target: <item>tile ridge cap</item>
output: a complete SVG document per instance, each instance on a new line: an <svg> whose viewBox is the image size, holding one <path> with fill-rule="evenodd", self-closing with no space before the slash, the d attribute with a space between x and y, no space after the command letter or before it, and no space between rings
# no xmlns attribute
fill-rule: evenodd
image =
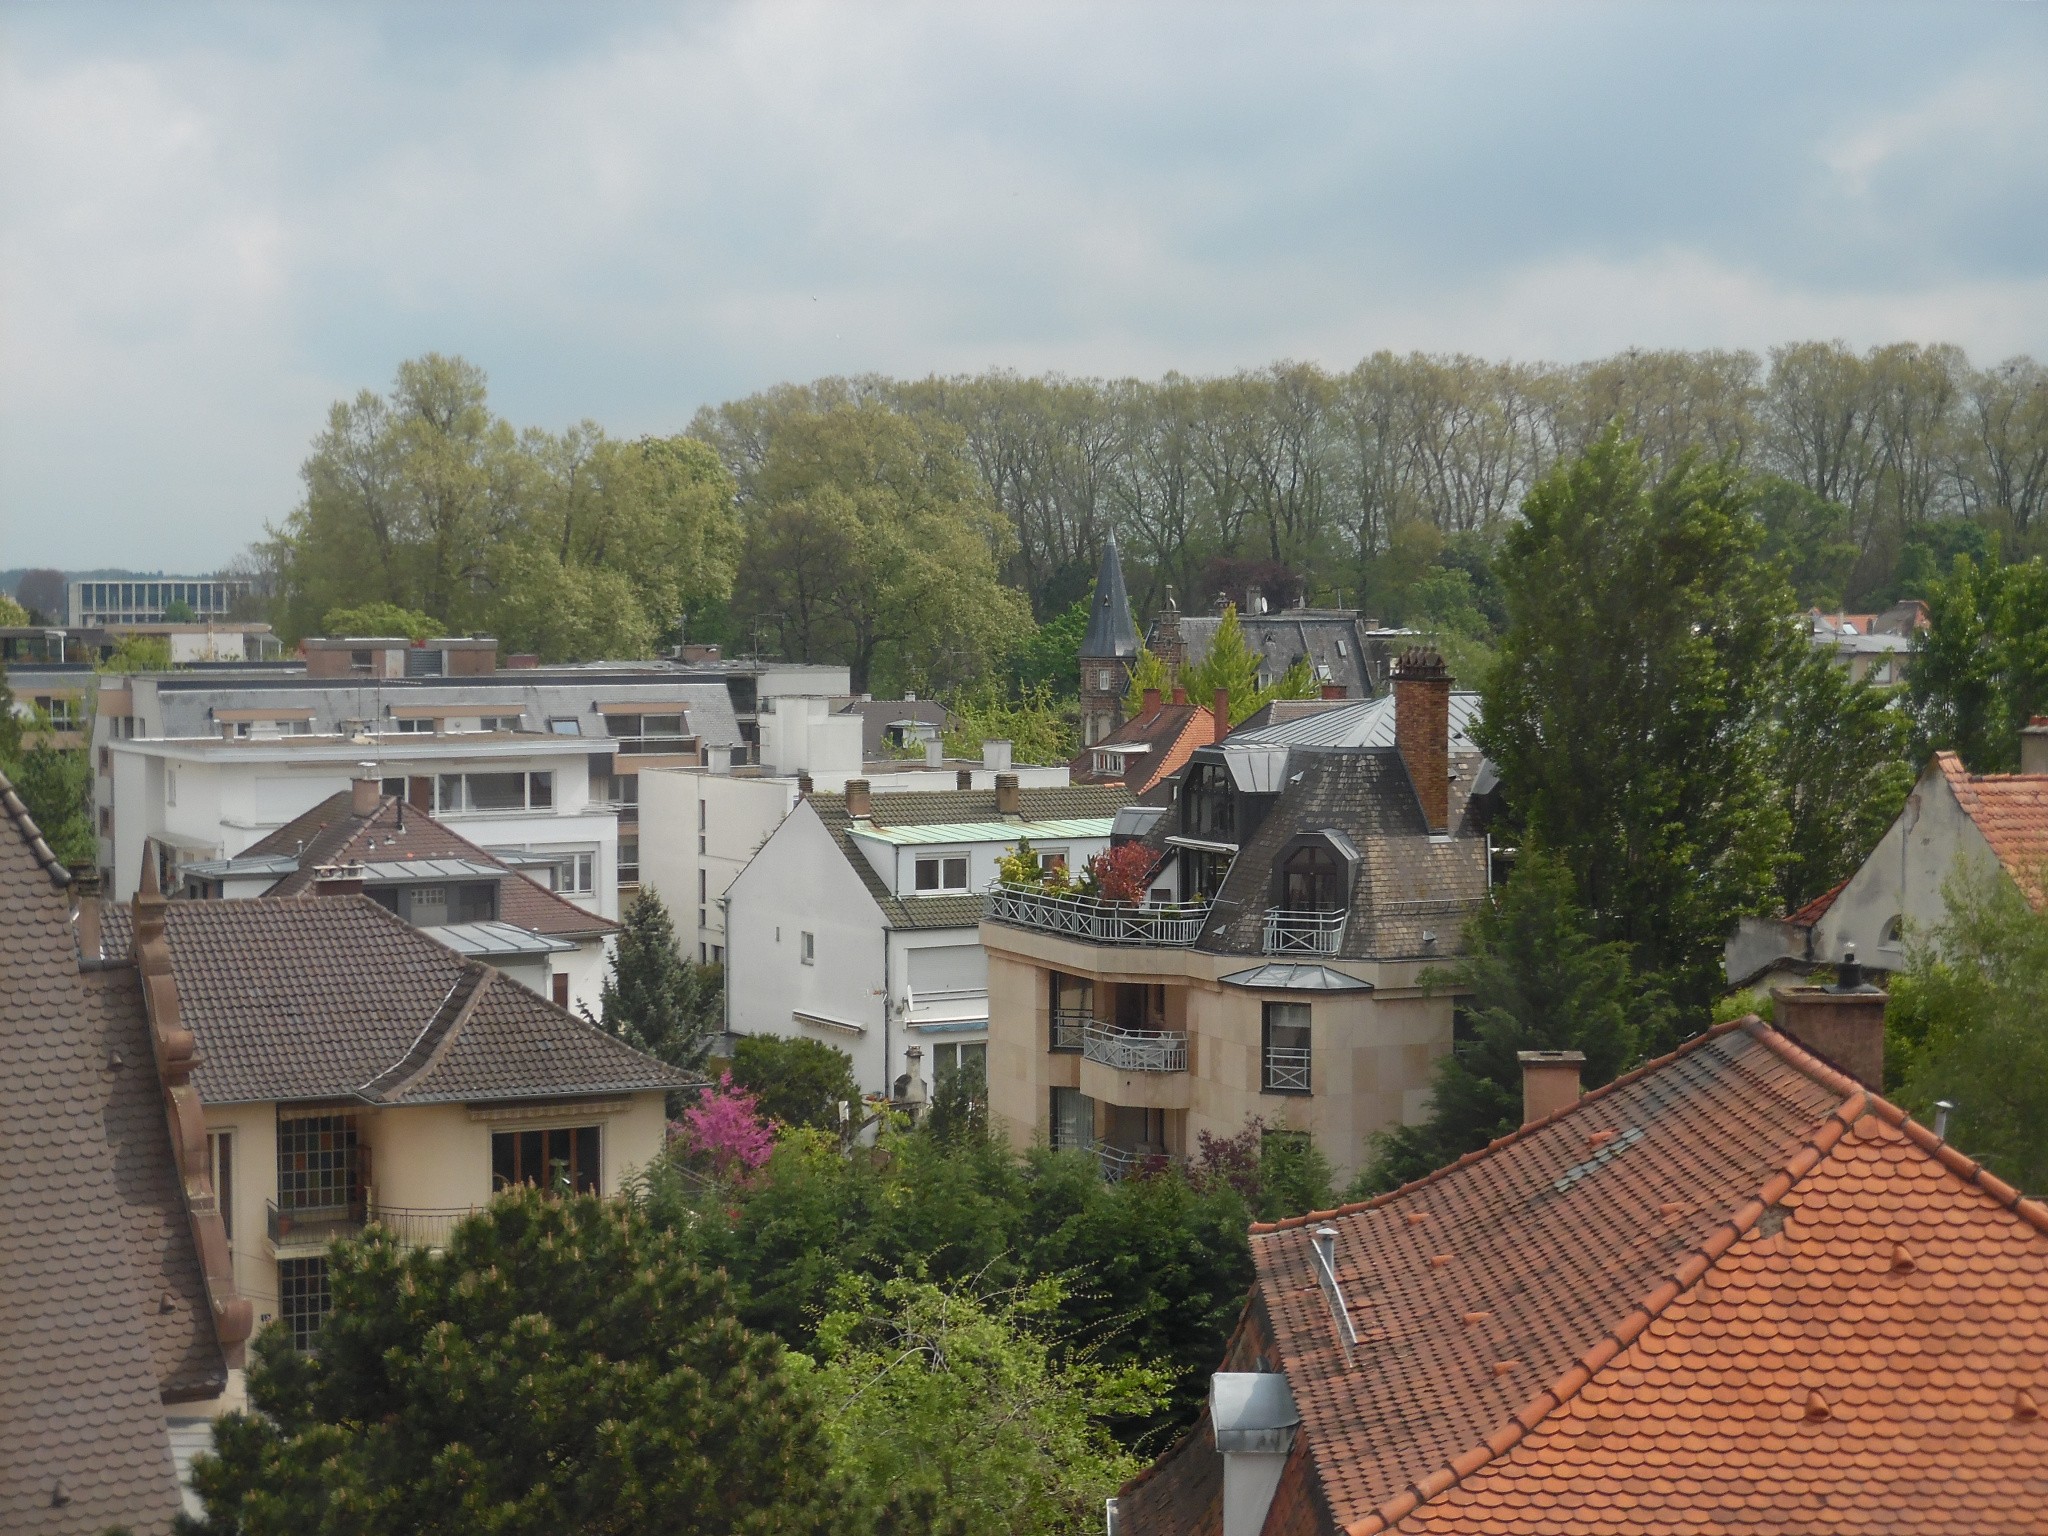
<svg viewBox="0 0 2048 1536"><path fill-rule="evenodd" d="M14 823L32 855L48 876L55 887L62 889L74 883L70 872L57 857L12 782L4 773L0 773L0 807Z"/></svg>
<svg viewBox="0 0 2048 1536"><path fill-rule="evenodd" d="M1581 1096L1577 1101L1494 1140L1421 1177L1363 1201L1349 1202L1329 1209L1268 1222L1252 1222L1247 1231L1255 1237L1293 1229L1390 1204L1552 1124L1699 1049L1712 1040L1762 1020L1753 1014L1711 1027L1662 1056L1647 1061Z"/></svg>
<svg viewBox="0 0 2048 1536"><path fill-rule="evenodd" d="M1344 1536L1379 1536L1399 1525L1410 1513L1509 1452L1550 1415L1573 1399L1602 1371L1631 1347L1680 1295L1691 1289L1787 1192L1822 1163L1870 1106L1873 1095L1857 1084L1852 1093L1820 1120L1794 1154L1688 1252L1681 1262L1560 1375L1485 1439L1343 1528Z"/></svg>

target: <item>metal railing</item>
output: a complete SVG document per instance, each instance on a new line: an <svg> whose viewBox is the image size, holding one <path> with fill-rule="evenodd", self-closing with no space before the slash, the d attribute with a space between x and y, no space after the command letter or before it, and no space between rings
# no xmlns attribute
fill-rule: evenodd
<svg viewBox="0 0 2048 1536"><path fill-rule="evenodd" d="M1348 913L1344 911L1308 911L1273 908L1264 913L1263 952L1269 954L1303 953L1330 956L1338 953Z"/></svg>
<svg viewBox="0 0 2048 1536"><path fill-rule="evenodd" d="M1161 1150L1146 1148L1122 1148L1106 1143L1096 1143L1094 1150L1102 1175L1106 1181L1115 1182L1134 1176L1163 1172L1180 1160Z"/></svg>
<svg viewBox="0 0 2048 1536"><path fill-rule="evenodd" d="M377 1205L370 1210L370 1219L390 1232L397 1241L407 1247L435 1249L444 1248L455 1225L477 1212L477 1207L449 1208L406 1208Z"/></svg>
<svg viewBox="0 0 2048 1536"><path fill-rule="evenodd" d="M1207 911L1202 905L1154 907L1106 903L1085 896L1061 895L1025 887L997 884L987 894L985 914L988 919L1046 932L1068 935L1101 944L1159 947L1187 947L1197 942Z"/></svg>
<svg viewBox="0 0 2048 1536"><path fill-rule="evenodd" d="M1187 1036L1178 1032L1128 1030L1101 1023L1090 1023L1083 1029L1082 1052L1085 1059L1122 1070L1170 1072L1187 1070Z"/></svg>
<svg viewBox="0 0 2048 1536"><path fill-rule="evenodd" d="M293 1244L316 1245L360 1231L366 1220L366 1203L359 1198L338 1205L318 1207L280 1207L276 1201L266 1202L268 1238L273 1245Z"/></svg>
<svg viewBox="0 0 2048 1536"><path fill-rule="evenodd" d="M1264 1053L1264 1087L1270 1090L1306 1092L1310 1090L1310 1051L1305 1048L1290 1048L1268 1047Z"/></svg>
<svg viewBox="0 0 2048 1536"><path fill-rule="evenodd" d="M1050 1019L1050 1049L1054 1051L1078 1052L1083 1049L1085 1028L1098 1022L1089 1009L1053 1008Z"/></svg>

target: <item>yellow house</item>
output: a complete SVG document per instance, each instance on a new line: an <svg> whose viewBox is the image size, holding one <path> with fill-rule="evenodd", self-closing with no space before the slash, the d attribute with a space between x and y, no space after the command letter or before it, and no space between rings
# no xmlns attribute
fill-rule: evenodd
<svg viewBox="0 0 2048 1536"><path fill-rule="evenodd" d="M189 1079L203 1112L203 1180L223 1219L236 1291L252 1304L258 1322L281 1317L301 1344L309 1342L329 1309L326 1245L376 1220L411 1242L435 1245L460 1216L487 1204L494 1191L521 1182L611 1195L663 1148L666 1092L689 1080L480 963L455 954L366 896L270 898L231 902L167 901L156 886L152 852L134 905L102 907L97 963L137 968L156 1036L190 1055Z"/></svg>

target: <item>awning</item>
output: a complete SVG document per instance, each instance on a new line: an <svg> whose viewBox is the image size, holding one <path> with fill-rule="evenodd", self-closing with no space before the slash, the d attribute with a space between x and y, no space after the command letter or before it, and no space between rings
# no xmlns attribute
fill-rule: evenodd
<svg viewBox="0 0 2048 1536"><path fill-rule="evenodd" d="M796 1022L839 1032L862 1036L869 1032L866 1025L800 1010L793 1010L792 1016Z"/></svg>
<svg viewBox="0 0 2048 1536"><path fill-rule="evenodd" d="M1363 980L1318 964L1272 963L1221 977L1222 983L1249 989L1270 990L1349 992L1372 990L1372 984Z"/></svg>

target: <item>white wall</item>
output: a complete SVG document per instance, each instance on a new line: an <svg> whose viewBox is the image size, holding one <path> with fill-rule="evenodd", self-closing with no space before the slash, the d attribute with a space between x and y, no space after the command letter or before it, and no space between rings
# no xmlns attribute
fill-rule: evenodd
<svg viewBox="0 0 2048 1536"><path fill-rule="evenodd" d="M882 913L811 806L800 803L774 832L729 889L727 971L729 1026L735 1033L809 1037L823 1041L853 1056L857 1081L865 1092L886 1091L892 1055L901 1052L886 1015L886 952ZM798 1010L862 1026L861 1034L796 1022ZM802 934L813 935L814 962L802 963Z"/></svg>
<svg viewBox="0 0 2048 1536"><path fill-rule="evenodd" d="M677 768L643 771L640 777L640 825L642 885L654 889L670 912L687 959L705 961L727 946L727 923L719 900L796 803L796 786L792 780L714 774L702 769Z"/></svg>
<svg viewBox="0 0 2048 1536"><path fill-rule="evenodd" d="M1893 825L1814 928L1814 958L1835 963L1853 945L1861 962L1892 970L1904 968L1915 933L1923 939L1948 916L1943 886L1957 872L1958 864L1998 868L1995 854L1961 807L1937 764L1929 766ZM1887 942L1886 928L1896 915L1905 919L1904 942Z"/></svg>

